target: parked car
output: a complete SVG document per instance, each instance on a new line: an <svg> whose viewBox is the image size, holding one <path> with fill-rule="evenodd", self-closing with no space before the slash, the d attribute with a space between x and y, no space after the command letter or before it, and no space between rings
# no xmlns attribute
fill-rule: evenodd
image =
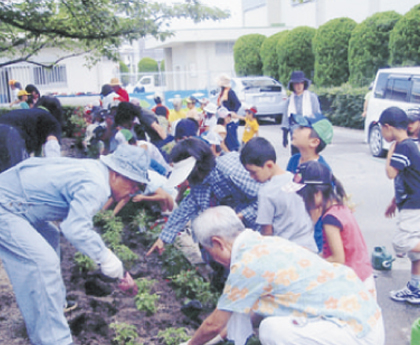
<svg viewBox="0 0 420 345"><path fill-rule="evenodd" d="M402 67L400 68L390 68L378 70L373 87L373 93L369 101L365 120L364 131L366 141L369 143L370 150L373 156L378 157L384 156L389 148L390 144L385 141L382 137L380 125L378 121L381 114L386 108L393 106L399 107L405 111L411 108L415 108L420 106L420 67Z"/></svg>
<svg viewBox="0 0 420 345"><path fill-rule="evenodd" d="M267 117L274 118L277 123L281 122L284 105L284 103L287 99L287 95L286 90L281 83L270 77L257 76L255 77L239 77L231 79L231 85L237 96L243 105L237 114L244 115L244 105L255 105L258 111L256 115L257 118ZM217 104L217 98L220 92L220 89L215 89L210 92L210 101Z"/></svg>

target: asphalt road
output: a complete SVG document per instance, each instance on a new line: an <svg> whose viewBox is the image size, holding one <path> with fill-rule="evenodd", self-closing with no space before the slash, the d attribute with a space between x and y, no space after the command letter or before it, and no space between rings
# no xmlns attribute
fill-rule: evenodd
<svg viewBox="0 0 420 345"><path fill-rule="evenodd" d="M367 143L363 142L363 131L334 127L334 136L332 144L328 145L322 154L332 169L335 175L343 184L347 194L351 196L351 202L355 207L355 215L361 228L371 255L375 246L385 246L393 255L392 242L392 235L396 225L395 219L388 219L384 217L384 212L393 196L393 182L386 177L385 170L385 159L371 157ZM397 259L393 262L392 271L375 271L379 305L382 307L384 317L386 334L386 345L410 345L411 324L420 316L420 306L413 306L408 304L394 302L388 298L389 291L404 287L409 279L410 275L410 263L408 259ZM275 146L279 165L284 169L290 157L290 150L282 147L282 135L279 125L267 122L261 125L259 134L267 139ZM243 127L239 127L239 134L241 137Z"/></svg>

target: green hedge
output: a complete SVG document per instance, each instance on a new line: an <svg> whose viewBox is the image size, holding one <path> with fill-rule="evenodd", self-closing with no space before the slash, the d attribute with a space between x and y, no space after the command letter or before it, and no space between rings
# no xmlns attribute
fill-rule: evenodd
<svg viewBox="0 0 420 345"><path fill-rule="evenodd" d="M310 89L318 95L323 114L329 118L333 125L338 126L359 129L363 129L364 125L364 119L361 115L363 111L364 97L368 91L368 87L353 87L347 83L340 86L328 88L322 87Z"/></svg>
<svg viewBox="0 0 420 345"><path fill-rule="evenodd" d="M159 70L157 61L152 58L146 57L140 60L138 64L138 71L139 73L158 72Z"/></svg>
<svg viewBox="0 0 420 345"><path fill-rule="evenodd" d="M420 64L420 4L415 6L400 19L396 24L390 35L389 47L390 53L390 61L391 65L396 66L400 65L407 66L415 66Z"/></svg>
<svg viewBox="0 0 420 345"><path fill-rule="evenodd" d="M374 79L378 69L387 66L389 58L389 51L388 46L390 33L397 22L402 16L394 11L387 11L374 14L366 19L361 23L356 26L352 32L349 44L349 50L348 55L350 76L349 81L354 86L368 86Z"/></svg>
<svg viewBox="0 0 420 345"><path fill-rule="evenodd" d="M285 30L268 37L261 46L260 53L261 58L263 66L262 68L264 76L269 76L279 81L278 66L278 60L277 53L276 49L278 41L287 34L289 30Z"/></svg>
<svg viewBox="0 0 420 345"><path fill-rule="evenodd" d="M312 51L312 40L315 35L316 29L306 26L300 26L290 31L278 40L277 50L279 69L279 80L286 86L294 69L295 70L300 70L304 72L307 78L312 79L314 67L314 55Z"/></svg>
<svg viewBox="0 0 420 345"><path fill-rule="evenodd" d="M319 86L338 86L348 81L349 74L348 57L348 48L352 30L357 26L355 21L349 18L336 18L331 20L319 27L313 39L313 51L315 58L315 68L314 83Z"/></svg>
<svg viewBox="0 0 420 345"><path fill-rule="evenodd" d="M260 55L260 48L266 37L260 34L250 34L239 37L235 43L233 49L234 54L235 70L238 75L239 76L262 75L262 63Z"/></svg>

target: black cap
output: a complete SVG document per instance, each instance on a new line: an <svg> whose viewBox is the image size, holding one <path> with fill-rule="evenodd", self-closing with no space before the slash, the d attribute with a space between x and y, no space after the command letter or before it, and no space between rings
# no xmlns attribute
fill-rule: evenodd
<svg viewBox="0 0 420 345"><path fill-rule="evenodd" d="M380 117L379 122L381 125L389 124L387 125L400 129L407 129L409 120L408 119L407 114L401 109L397 107L389 107L383 111Z"/></svg>

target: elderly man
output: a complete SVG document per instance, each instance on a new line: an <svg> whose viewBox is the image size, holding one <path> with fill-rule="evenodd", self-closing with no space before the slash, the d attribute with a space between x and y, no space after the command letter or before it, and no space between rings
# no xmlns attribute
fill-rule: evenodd
<svg viewBox="0 0 420 345"><path fill-rule="evenodd" d="M98 233L93 229L92 218L101 208L111 195L118 201L139 190L139 183L148 183L147 171L149 160L147 153L142 149L123 144L111 155L101 157L100 161L59 157L53 158L30 158L0 174L0 256L14 289L18 305L25 320L28 334L31 342L38 345L68 345L73 343L69 327L63 312L66 295L60 269L59 243L60 233L51 221L61 220L61 232L78 250L92 258L100 267L103 274L112 278L123 278L124 274L122 263L105 245Z"/></svg>
<svg viewBox="0 0 420 345"><path fill-rule="evenodd" d="M187 180L190 186L190 193L181 203L179 207L171 214L159 238L148 252L148 256L155 250L162 254L165 243L173 243L178 233L183 231L187 222L193 219L201 212L212 206L221 205L228 205L234 208L244 223L251 228L256 228L257 200L260 184L252 179L241 163L237 152L232 152L215 158L209 146L202 140L194 138L188 138L177 143L172 150L171 157L174 164L174 168L168 182L176 187Z"/></svg>
<svg viewBox="0 0 420 345"><path fill-rule="evenodd" d="M220 338L219 334L227 327L228 331L228 338L235 341L235 345L242 345L252 333L250 319L261 321L259 328L259 338L263 345L306 344L384 345L384 334L381 310L363 283L349 267L330 263L315 254L285 239L278 237L263 237L257 232L246 229L233 210L226 206L220 206L206 210L193 221L193 231L197 239L207 250L215 260L231 270L216 309L203 322L192 338L188 341L188 345L201 345L213 339L213 343Z"/></svg>

